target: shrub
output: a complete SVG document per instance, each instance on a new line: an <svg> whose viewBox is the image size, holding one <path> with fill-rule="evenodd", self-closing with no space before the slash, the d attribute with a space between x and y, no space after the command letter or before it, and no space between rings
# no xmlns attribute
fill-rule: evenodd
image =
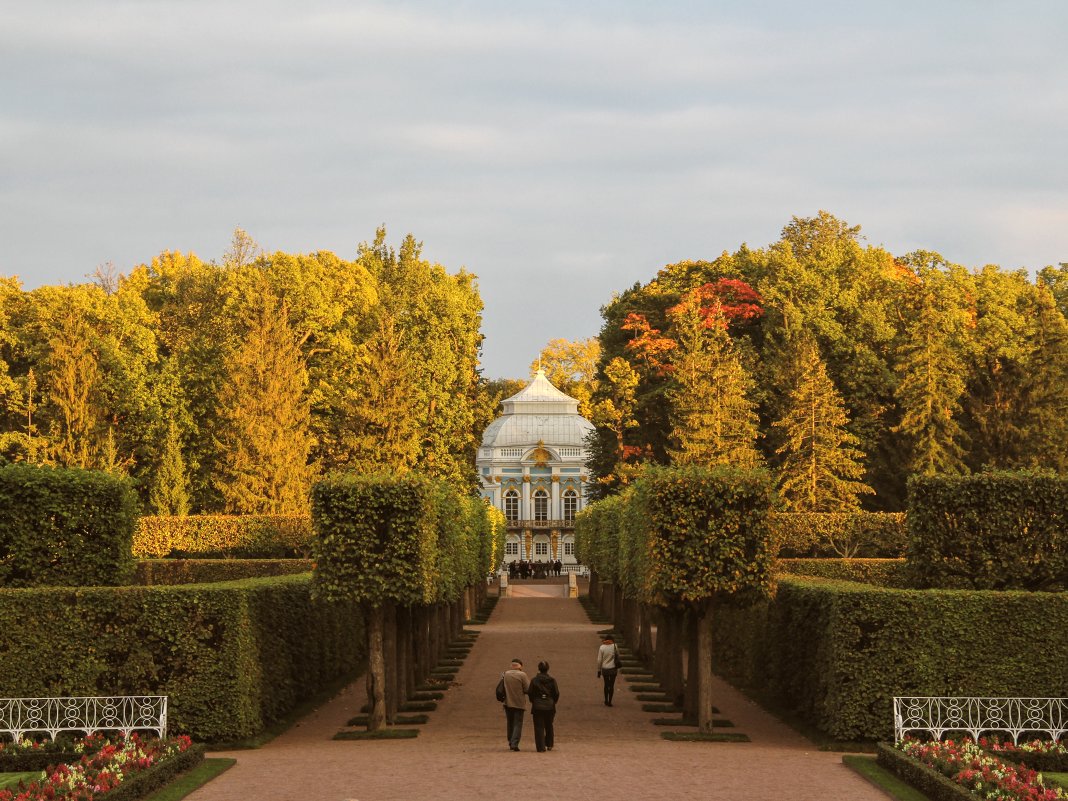
<svg viewBox="0 0 1068 801"><path fill-rule="evenodd" d="M719 607L712 617L714 669L736 683L760 690L831 737L844 740L878 740L892 736L892 697L933 695L1051 697L1068 687L1068 594L893 589L795 576L781 576L775 598L743 608Z"/></svg>
<svg viewBox="0 0 1068 801"><path fill-rule="evenodd" d="M138 558L194 557L286 558L293 557L307 558L311 555L314 540L310 518L306 516L258 515L191 515L182 517L166 516L142 517L134 536L133 553Z"/></svg>
<svg viewBox="0 0 1068 801"><path fill-rule="evenodd" d="M0 590L0 697L168 694L170 729L207 741L242 739L258 733L300 702L335 680L356 670L363 657L361 616L354 604L325 604L311 599L311 576L299 575L200 585L101 588L45 588Z"/></svg>
<svg viewBox="0 0 1068 801"><path fill-rule="evenodd" d="M314 562L306 559L158 559L154 560L139 560L136 564L134 583L144 586L211 583L261 577L309 573L314 569Z"/></svg>
<svg viewBox="0 0 1068 801"><path fill-rule="evenodd" d="M117 585L127 581L133 569L131 542L138 512L136 494L127 480L96 471L42 467L16 463L0 468L0 586L19 587L54 585Z"/></svg>
<svg viewBox="0 0 1068 801"><path fill-rule="evenodd" d="M813 558L811 559L781 559L775 564L778 572L796 575L857 582L884 587L908 588L906 562L902 559L845 559Z"/></svg>
<svg viewBox="0 0 1068 801"><path fill-rule="evenodd" d="M905 513L883 513L859 511L840 513L791 512L773 512L768 515L768 524L777 554L786 557L816 557L820 556L897 558L904 555L907 545L907 526Z"/></svg>
<svg viewBox="0 0 1068 801"><path fill-rule="evenodd" d="M1026 472L993 472L961 477L913 477L909 483L909 536L908 559L915 586L1004 590L1011 589L1060 591L1068 588L1068 477Z"/></svg>

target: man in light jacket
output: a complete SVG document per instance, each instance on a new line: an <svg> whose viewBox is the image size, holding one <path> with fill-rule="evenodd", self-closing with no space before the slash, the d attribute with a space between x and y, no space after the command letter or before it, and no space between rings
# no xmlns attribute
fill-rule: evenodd
<svg viewBox="0 0 1068 801"><path fill-rule="evenodd" d="M524 713L527 707L527 693L530 683L530 678L523 670L523 662L517 658L511 661L510 669L503 674L506 697L504 703L504 708L506 715L507 734L510 750L519 751L519 743L521 738Z"/></svg>

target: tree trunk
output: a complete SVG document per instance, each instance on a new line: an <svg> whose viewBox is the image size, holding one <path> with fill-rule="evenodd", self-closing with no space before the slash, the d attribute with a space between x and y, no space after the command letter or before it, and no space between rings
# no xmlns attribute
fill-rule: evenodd
<svg viewBox="0 0 1068 801"><path fill-rule="evenodd" d="M699 616L697 620L697 646L698 720L698 727L700 732L711 733L713 728L712 721L712 680L711 657L711 621L712 605L710 601L704 601L699 608Z"/></svg>
<svg viewBox="0 0 1068 801"><path fill-rule="evenodd" d="M686 644L687 658L685 708L684 717L695 721L698 717L699 651L697 641L698 633L698 620L696 612L692 612L687 615L687 631Z"/></svg>
<svg viewBox="0 0 1068 801"><path fill-rule="evenodd" d="M397 623L396 605L391 602L384 605L383 610L383 647L385 671L385 680L386 719L388 724L392 725L395 721L398 710L399 702L398 660Z"/></svg>
<svg viewBox="0 0 1068 801"><path fill-rule="evenodd" d="M412 697L414 686L414 679L412 653L412 610L410 606L405 606L397 609L396 615L397 627L397 670L400 701L407 701Z"/></svg>
<svg viewBox="0 0 1068 801"><path fill-rule="evenodd" d="M381 606L365 606L365 611L368 645L367 697L369 706L368 723L368 731L377 731L385 728L386 717L385 696L386 683L383 642L384 612Z"/></svg>
<svg viewBox="0 0 1068 801"><path fill-rule="evenodd" d="M646 604L641 604L639 608L640 620L640 629L637 652L639 657L644 665L650 665L653 654L652 629L652 610L650 606Z"/></svg>
<svg viewBox="0 0 1068 801"><path fill-rule="evenodd" d="M588 588L587 592L591 600L595 601L598 599L599 583L596 571L591 570L590 573Z"/></svg>

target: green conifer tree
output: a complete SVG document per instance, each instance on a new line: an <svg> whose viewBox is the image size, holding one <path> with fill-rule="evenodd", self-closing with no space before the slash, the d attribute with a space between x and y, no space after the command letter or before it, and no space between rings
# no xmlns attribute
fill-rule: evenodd
<svg viewBox="0 0 1068 801"><path fill-rule="evenodd" d="M758 418L749 396L753 382L741 361L726 328L726 322L721 313L704 314L697 293L688 293L671 312L673 334L677 343L672 362L673 385L669 391L672 448L668 452L674 463L705 466L724 465L746 468L757 466L762 462L755 445L758 434Z"/></svg>
<svg viewBox="0 0 1068 801"><path fill-rule="evenodd" d="M860 494L870 494L874 491L863 482L865 454L856 447L860 440L847 429L849 417L842 397L830 378L815 342L804 338L795 351L792 387L786 392L786 413L772 425L783 432L783 442L776 451L784 457L780 471L781 494L787 508L793 511L836 512L858 509Z"/></svg>
<svg viewBox="0 0 1068 801"><path fill-rule="evenodd" d="M149 503L155 514L169 516L184 516L190 513L190 500L185 463L183 458L178 428L172 419L168 425L160 461L149 496Z"/></svg>

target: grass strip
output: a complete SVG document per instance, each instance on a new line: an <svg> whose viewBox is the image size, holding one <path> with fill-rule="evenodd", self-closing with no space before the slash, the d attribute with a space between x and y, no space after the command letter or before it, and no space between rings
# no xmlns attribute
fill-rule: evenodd
<svg viewBox="0 0 1068 801"><path fill-rule="evenodd" d="M43 771L22 771L20 772L14 772L0 773L0 790L7 789L15 790L19 782L23 780L27 784L33 781L43 778L45 774Z"/></svg>
<svg viewBox="0 0 1068 801"><path fill-rule="evenodd" d="M927 796L878 764L875 757L866 755L850 754L842 756L843 763L870 783L886 793L897 801L927 801Z"/></svg>
<svg viewBox="0 0 1068 801"><path fill-rule="evenodd" d="M654 725L671 726L696 727L698 724L697 719L684 718L657 718L652 721ZM733 722L728 719L722 718L713 718L712 723L714 728L734 728Z"/></svg>
<svg viewBox="0 0 1068 801"><path fill-rule="evenodd" d="M441 700L444 696L444 692L436 691L418 691L408 700L412 702L420 702Z"/></svg>
<svg viewBox="0 0 1068 801"><path fill-rule="evenodd" d="M393 725L419 725L426 724L429 720L429 715L425 714L417 714L415 715L397 715L394 720ZM348 726L366 726L369 720L369 715L365 714L361 714L353 717L345 724Z"/></svg>
<svg viewBox="0 0 1068 801"><path fill-rule="evenodd" d="M147 797L144 801L179 801L227 770L236 763L236 759L230 758L206 758L197 766L178 776L169 784Z"/></svg>
<svg viewBox="0 0 1068 801"><path fill-rule="evenodd" d="M419 729L390 729L388 728L376 731L341 731L333 736L332 740L369 740L392 739L407 739L416 738L419 734Z"/></svg>
<svg viewBox="0 0 1068 801"><path fill-rule="evenodd" d="M1064 789L1068 790L1068 772L1044 772L1043 777L1044 783L1058 786Z"/></svg>
<svg viewBox="0 0 1068 801"><path fill-rule="evenodd" d="M673 698L669 693L640 693L636 695L636 700L648 702L671 703L673 702Z"/></svg>
<svg viewBox="0 0 1068 801"><path fill-rule="evenodd" d="M734 732L730 733L675 732L662 732L661 737L666 740L688 742L728 742L732 743L743 742L750 742L748 735Z"/></svg>
<svg viewBox="0 0 1068 801"><path fill-rule="evenodd" d="M680 711L680 708L670 703L662 703L658 704L652 703L647 704L643 704L641 708L643 712L660 713L668 713Z"/></svg>
<svg viewBox="0 0 1068 801"><path fill-rule="evenodd" d="M634 692L639 693L664 693L664 689L661 684L643 683L627 683L628 688Z"/></svg>

